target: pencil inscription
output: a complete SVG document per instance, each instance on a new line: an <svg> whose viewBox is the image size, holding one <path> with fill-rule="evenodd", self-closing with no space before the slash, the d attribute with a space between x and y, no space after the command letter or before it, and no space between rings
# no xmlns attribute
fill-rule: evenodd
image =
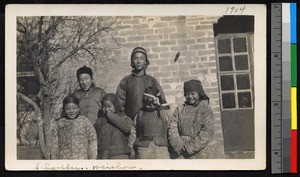
<svg viewBox="0 0 300 177"><path fill-rule="evenodd" d="M243 14L246 8L246 6L237 7L235 6L231 6L227 7L227 8L225 12L225 14Z"/></svg>
<svg viewBox="0 0 300 177"><path fill-rule="evenodd" d="M48 171L55 170L78 170L76 171L85 170L132 170L136 169L137 171L137 167L133 165L124 165L119 162L115 162L117 163L110 164L108 163L104 164L100 164L89 166L82 166L82 167L70 165L69 163L65 164L61 164L57 165L54 166L48 163L36 163L35 167L32 169L37 170L44 170Z"/></svg>

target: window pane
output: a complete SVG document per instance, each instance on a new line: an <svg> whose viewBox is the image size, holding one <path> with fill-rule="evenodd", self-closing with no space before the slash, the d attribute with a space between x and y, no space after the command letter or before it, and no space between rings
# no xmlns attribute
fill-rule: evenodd
<svg viewBox="0 0 300 177"><path fill-rule="evenodd" d="M238 91L240 89L250 89L250 83L249 74L238 74L240 75L236 75L237 87Z"/></svg>
<svg viewBox="0 0 300 177"><path fill-rule="evenodd" d="M219 54L227 53L231 53L231 50L230 39L219 39L218 42L218 50Z"/></svg>
<svg viewBox="0 0 300 177"><path fill-rule="evenodd" d="M249 92L241 92L239 93L238 94L238 100L239 108L243 108L252 107L251 97L251 93Z"/></svg>
<svg viewBox="0 0 300 177"><path fill-rule="evenodd" d="M222 75L224 76L220 76L221 80L221 90L234 90L234 85L233 76L231 75Z"/></svg>
<svg viewBox="0 0 300 177"><path fill-rule="evenodd" d="M235 53L240 52L247 52L246 38L244 37L242 38L234 38L233 41L234 51Z"/></svg>
<svg viewBox="0 0 300 177"><path fill-rule="evenodd" d="M219 57L219 65L220 71L232 71L233 69L232 63L232 59L231 56L225 56L223 57Z"/></svg>
<svg viewBox="0 0 300 177"><path fill-rule="evenodd" d="M226 93L222 94L222 99L223 109L230 108L235 108L236 106L235 101L235 97L234 93Z"/></svg>
<svg viewBox="0 0 300 177"><path fill-rule="evenodd" d="M241 55L233 57L235 58L235 66L236 70L248 70L248 59L247 55Z"/></svg>

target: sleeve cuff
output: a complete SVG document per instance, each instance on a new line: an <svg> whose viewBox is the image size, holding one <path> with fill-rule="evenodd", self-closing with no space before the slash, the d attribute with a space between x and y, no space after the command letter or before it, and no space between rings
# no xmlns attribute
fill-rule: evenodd
<svg viewBox="0 0 300 177"><path fill-rule="evenodd" d="M191 145L187 143L187 144L184 145L185 148L188 154L191 154L189 155L193 154L193 151Z"/></svg>

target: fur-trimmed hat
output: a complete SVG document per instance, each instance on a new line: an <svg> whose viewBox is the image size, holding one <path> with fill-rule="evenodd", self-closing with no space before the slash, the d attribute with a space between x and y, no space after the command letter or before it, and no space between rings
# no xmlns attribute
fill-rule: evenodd
<svg viewBox="0 0 300 177"><path fill-rule="evenodd" d="M63 99L63 106L64 108L66 104L71 103L75 103L78 107L79 105L79 100L76 96L72 95L70 95L66 97Z"/></svg>
<svg viewBox="0 0 300 177"><path fill-rule="evenodd" d="M187 92L189 92L194 91L198 93L200 97L200 100L209 100L209 98L205 93L202 86L201 82L198 80L193 79L185 82L184 83L184 94L185 96Z"/></svg>
<svg viewBox="0 0 300 177"><path fill-rule="evenodd" d="M79 80L79 76L84 73L88 74L92 77L90 78L93 78L92 69L86 66L84 66L80 68L77 70L77 77Z"/></svg>

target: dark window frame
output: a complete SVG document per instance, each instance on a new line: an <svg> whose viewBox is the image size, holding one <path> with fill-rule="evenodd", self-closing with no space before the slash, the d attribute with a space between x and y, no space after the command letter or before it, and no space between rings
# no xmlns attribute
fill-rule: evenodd
<svg viewBox="0 0 300 177"><path fill-rule="evenodd" d="M254 95L252 88L253 86L253 80L251 74L251 62L250 62L252 55L251 45L250 45L252 42L251 33L229 33L227 34L219 34L215 37L217 65L218 79L220 98L220 106L221 110L238 110L249 109L253 109L254 101L253 97ZM237 82L236 75L240 75L241 74L248 74L249 78L250 85L249 89L244 89L238 90L237 87ZM246 40L247 52L240 52L236 53L234 52L233 39L236 38L244 38L242 37L246 38ZM221 76L225 76L223 75L231 75L233 76L234 84L234 90L222 90L221 85ZM235 108L223 108L223 104L222 95L222 94L226 93L234 93L235 97ZM219 57L223 57L225 56L230 56L232 59L232 71L220 71L219 61ZM251 107L239 107L238 93L249 92L250 92L251 100ZM244 70L236 70L235 61L235 57L233 56L238 56L241 55L247 55L248 69ZM218 49L219 51L218 40L221 39L230 39L231 51L230 53L225 53L219 54Z"/></svg>

